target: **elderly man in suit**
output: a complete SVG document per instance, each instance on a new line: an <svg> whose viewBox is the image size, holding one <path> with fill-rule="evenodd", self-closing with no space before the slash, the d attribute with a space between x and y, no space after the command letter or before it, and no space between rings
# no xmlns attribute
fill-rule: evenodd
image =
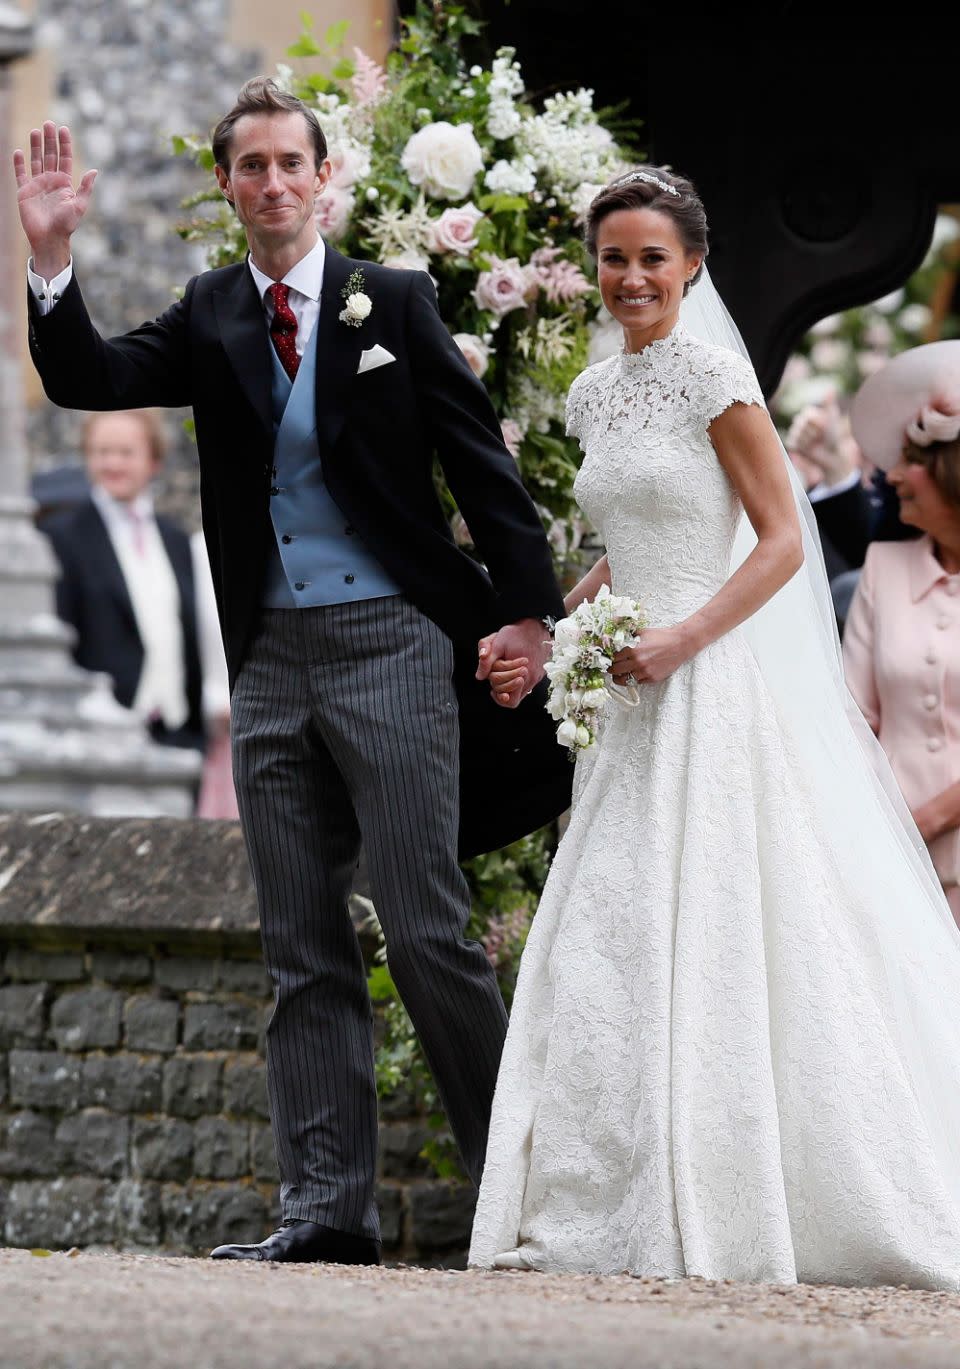
<svg viewBox="0 0 960 1369"><path fill-rule="evenodd" d="M204 743L201 666L198 643L194 572L189 537L175 522L155 512L150 488L163 463L166 441L159 415L148 409L90 415L83 427L83 452L91 494L75 508L46 520L44 530L50 537L62 570L56 588L57 613L76 633L74 657L83 668L109 673L119 702L141 714L156 742L202 750Z"/></svg>
<svg viewBox="0 0 960 1369"><path fill-rule="evenodd" d="M315 203L331 175L323 133L311 110L260 77L248 83L213 135L219 185L247 232L248 260L195 278L160 319L105 341L90 323L72 265L70 239L87 209L96 172L73 184L70 133L49 123L31 134L30 155L14 154L21 222L31 246L30 345L47 394L57 404L95 409L192 405L196 423L203 518L231 676L234 761L241 818L258 895L265 958L276 988L268 1037L268 1085L281 1178L282 1227L258 1245L217 1247L217 1258L372 1263L381 1257L374 1187L377 1122L371 1011L346 899L362 839L392 974L424 1045L468 1172L479 1178L506 1018L495 977L481 947L464 939L469 894L457 862L459 821L461 851L519 834L508 823L479 837L464 830L457 785L459 716L484 739L499 736L496 719L507 720L507 743L467 766L487 786L475 813L508 814L531 778L527 828L562 808L570 786L536 700L519 701L540 682L547 638L543 620L563 612L544 530L502 439L492 407L442 322L429 276L346 259L317 238ZM459 664L488 633L480 678L497 658L525 660L524 673L499 710ZM436 455L487 566L469 559L454 544L433 486Z"/></svg>

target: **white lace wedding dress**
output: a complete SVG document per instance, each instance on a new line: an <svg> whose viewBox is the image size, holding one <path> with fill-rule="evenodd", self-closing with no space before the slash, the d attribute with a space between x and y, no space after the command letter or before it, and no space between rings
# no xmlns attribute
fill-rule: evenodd
<svg viewBox="0 0 960 1369"><path fill-rule="evenodd" d="M852 850L839 860L824 804L779 719L742 629L722 637L659 685L641 685L641 705L630 712L609 706L597 747L578 761L572 819L556 855L523 958L497 1090L470 1255L471 1265L490 1268L497 1254L521 1246L528 1263L542 1270L956 1288L960 1279L960 1231L955 1174L947 1175L904 1060L871 901L908 897L887 872L883 889L863 873L871 853ZM738 355L696 340L679 324L667 338L588 368L570 391L567 422L586 452L574 492L606 544L614 592L642 600L651 625L674 625L709 599L726 579L741 505L707 437L707 424L734 402L764 403L751 367ZM960 1078L956 1017L937 1026L946 999L960 997L904 939L901 970L909 1002L955 1090Z"/></svg>

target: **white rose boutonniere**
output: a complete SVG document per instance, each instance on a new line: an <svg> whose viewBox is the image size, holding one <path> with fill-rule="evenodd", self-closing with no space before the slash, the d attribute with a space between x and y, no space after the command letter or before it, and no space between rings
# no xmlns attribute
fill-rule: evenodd
<svg viewBox="0 0 960 1369"><path fill-rule="evenodd" d="M349 277L341 293L346 307L339 313L339 320L353 327L360 327L372 312L372 302L364 290L365 283L362 270L357 269Z"/></svg>

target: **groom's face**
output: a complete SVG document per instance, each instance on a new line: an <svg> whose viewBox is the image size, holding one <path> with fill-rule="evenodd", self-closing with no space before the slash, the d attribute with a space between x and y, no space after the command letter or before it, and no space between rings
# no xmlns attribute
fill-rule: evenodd
<svg viewBox="0 0 960 1369"><path fill-rule="evenodd" d="M308 251L316 237L315 200L324 189L330 176L330 163L325 161L317 168L313 144L303 116L295 112L245 115L234 126L230 149L229 173L217 167L217 177L224 195L232 204L245 229L251 249L258 247L269 252L295 244Z"/></svg>

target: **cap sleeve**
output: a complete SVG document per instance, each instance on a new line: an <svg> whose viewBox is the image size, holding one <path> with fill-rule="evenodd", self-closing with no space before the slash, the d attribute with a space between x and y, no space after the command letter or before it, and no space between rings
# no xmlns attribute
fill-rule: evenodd
<svg viewBox="0 0 960 1369"><path fill-rule="evenodd" d="M753 404L765 409L765 401L754 368L747 359L734 352L717 348L701 375L703 402L703 422L705 427L735 403Z"/></svg>
<svg viewBox="0 0 960 1369"><path fill-rule="evenodd" d="M584 371L575 378L568 392L565 412L566 434L577 439L582 447L585 448L587 437L586 426L586 406L585 401L588 382L588 371Z"/></svg>

